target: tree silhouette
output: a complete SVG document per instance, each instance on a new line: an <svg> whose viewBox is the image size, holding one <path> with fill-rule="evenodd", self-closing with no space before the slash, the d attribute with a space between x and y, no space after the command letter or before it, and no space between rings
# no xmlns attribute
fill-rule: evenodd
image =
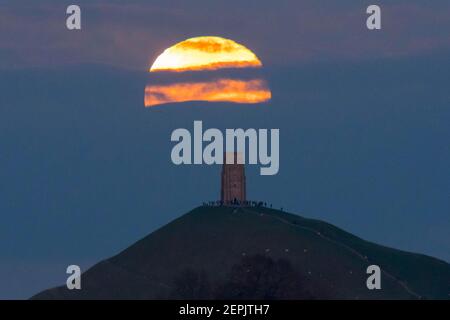
<svg viewBox="0 0 450 320"><path fill-rule="evenodd" d="M182 299L203 300L212 298L211 293L211 287L209 283L207 275L204 271L197 272L192 269L185 269L174 279L173 284L172 290L168 298L175 299Z"/></svg>
<svg viewBox="0 0 450 320"><path fill-rule="evenodd" d="M261 255L254 255L252 256L244 257L241 261L232 268L228 281L217 289L216 294L217 298L222 299L261 299L265 300L284 299L310 299L313 297L303 288L303 278L295 271L290 262L284 259L274 260L269 257Z"/></svg>

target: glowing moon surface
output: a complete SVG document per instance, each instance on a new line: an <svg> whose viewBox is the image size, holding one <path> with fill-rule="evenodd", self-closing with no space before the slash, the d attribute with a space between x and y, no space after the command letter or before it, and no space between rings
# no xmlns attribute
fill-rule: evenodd
<svg viewBox="0 0 450 320"><path fill-rule="evenodd" d="M228 102L241 103L258 103L268 101L271 97L271 92L267 90L265 82L259 79L249 80L217 79L219 80L208 82L177 83L159 86L148 86L145 90L145 106L149 107L152 106L167 103L194 101Z"/></svg>
<svg viewBox="0 0 450 320"><path fill-rule="evenodd" d="M187 39L167 49L158 57L150 68L150 72L163 71L177 71L200 70L214 70L224 68L234 68L257 67L261 67L262 64L255 54L244 46L231 40L219 37L206 36Z"/></svg>
<svg viewBox="0 0 450 320"><path fill-rule="evenodd" d="M164 51L154 62L149 71L152 75L153 81L146 86L144 100L145 108L163 104L193 101L226 102L252 104L265 102L271 99L271 92L266 81L262 78L261 74L255 75L255 70L246 71L242 69L249 68L261 68L262 64L255 54L246 47L231 40L219 37L204 36L188 39L178 43ZM220 75L218 69L228 68L227 76ZM158 83L157 78L163 75L164 82ZM241 69L239 73L233 69ZM186 71L194 71L196 76L191 72ZM198 75L202 75L199 81Z"/></svg>

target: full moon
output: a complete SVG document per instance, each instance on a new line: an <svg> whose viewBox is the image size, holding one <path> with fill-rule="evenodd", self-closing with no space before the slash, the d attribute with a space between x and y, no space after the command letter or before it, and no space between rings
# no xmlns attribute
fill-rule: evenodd
<svg viewBox="0 0 450 320"><path fill-rule="evenodd" d="M202 36L188 39L171 46L158 56L148 71L158 78L157 74L166 74L164 83L158 83L154 77L153 81L145 87L144 107L150 107L163 104L193 101L226 102L249 104L265 102L271 99L271 92L266 81L261 76L249 71L243 71L246 77L242 78L243 73L237 73L231 69L253 69L262 67L262 63L254 53L244 46L232 40L214 36ZM230 69L226 76L220 74L219 69ZM193 76L192 72L197 73L204 73L201 78Z"/></svg>
<svg viewBox="0 0 450 320"><path fill-rule="evenodd" d="M178 43L167 49L158 57L150 68L150 72L161 71L177 71L200 70L214 70L222 68L234 68L257 67L261 67L262 64L255 54L244 46L231 40L219 37L207 36L202 36L188 39Z"/></svg>

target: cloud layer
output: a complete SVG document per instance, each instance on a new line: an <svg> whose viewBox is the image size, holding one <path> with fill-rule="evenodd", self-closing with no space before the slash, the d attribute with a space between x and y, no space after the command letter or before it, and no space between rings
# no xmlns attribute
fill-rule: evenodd
<svg viewBox="0 0 450 320"><path fill-rule="evenodd" d="M368 31L365 26L366 8L370 3L347 1L332 4L322 1L299 1L289 0L276 2L270 1L197 1L188 3L180 0L170 2L158 0L149 4L143 1L130 1L126 3L115 1L77 1L82 10L82 31L68 31L65 26L65 8L71 3L43 1L35 2L6 3L0 13L0 67L48 66L85 63L100 63L135 69L146 69L163 50L177 42L190 37L205 35L217 35L233 39L250 47L264 61L272 65L306 63L313 61L360 60L395 56L418 55L450 50L450 40L448 36L450 3L438 0L431 4L420 1L379 1L382 11L382 31Z"/></svg>

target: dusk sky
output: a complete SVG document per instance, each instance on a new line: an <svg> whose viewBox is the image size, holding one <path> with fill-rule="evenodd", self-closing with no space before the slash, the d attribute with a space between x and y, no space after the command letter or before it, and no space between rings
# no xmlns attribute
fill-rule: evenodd
<svg viewBox="0 0 450 320"><path fill-rule="evenodd" d="M205 128L280 128L280 172L274 176L259 176L259 166L246 166L249 198L266 201L287 211L328 222L369 241L450 261L450 125L450 1L376 1L382 7L382 30L370 31L366 28L366 9L373 1L221 1L75 1L82 9L82 31L69 31L66 27L66 9L73 1L0 1L0 252L0 299L28 298L39 291L65 282L67 264L78 264L84 269L117 253L144 236L206 201L218 199L220 190L220 166L175 166L170 159L172 131L178 127L192 130L193 120L202 120ZM263 64L262 72L272 92L272 101L259 105L195 102L144 108L144 90L149 78L148 68L165 49L185 39L198 36L221 36L244 45L256 54Z"/></svg>

